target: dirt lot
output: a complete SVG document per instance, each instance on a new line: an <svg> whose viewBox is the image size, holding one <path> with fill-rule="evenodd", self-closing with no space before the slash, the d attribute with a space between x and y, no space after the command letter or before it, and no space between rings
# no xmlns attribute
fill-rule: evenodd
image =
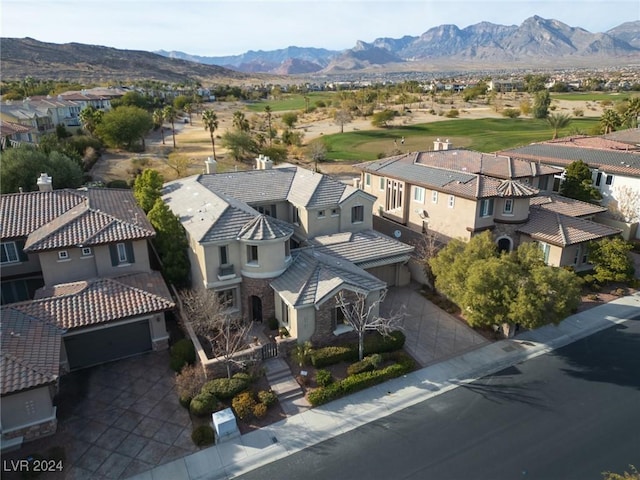
<svg viewBox="0 0 640 480"><path fill-rule="evenodd" d="M94 180L104 181L119 180L131 181L137 171L146 168L154 168L161 172L167 181L177 178L177 173L168 166L167 159L172 150L172 136L169 130L165 128L163 145L160 131L153 132L146 140L147 148L145 154L133 154L129 152L111 150L105 153L90 172ZM176 123L176 136L177 154L187 156L189 160L188 174L202 173L204 161L213 154L209 132L205 130L199 115L192 115L193 124ZM403 115L399 121L403 126L449 120L446 116L436 115L441 110L447 110L452 107L459 108L461 118L469 119L490 118L503 118L492 106L480 104L433 104L436 114L429 113L432 107L431 101L418 105L410 105L411 114ZM247 112L241 102L221 102L209 105L215 110L219 120L219 128L215 131L216 153L221 169L244 169L253 168L249 163L236 164L229 156L227 151L221 147L219 139L232 125L233 113L238 110L244 111L248 119L255 114ZM321 136L340 132L340 126L324 113L313 113L299 117L297 129L303 131L305 143ZM571 114L575 108L582 109L585 116L597 117L601 115L602 107L595 102L559 101L555 99L552 103L555 112ZM333 175L354 174L355 170L351 166L352 162L332 162L321 165L322 172ZM343 127L345 132L372 129L370 119L357 118ZM518 107L519 98L505 96L502 100L503 108ZM273 115L276 123L282 111ZM302 161L301 165L311 167L310 163Z"/></svg>

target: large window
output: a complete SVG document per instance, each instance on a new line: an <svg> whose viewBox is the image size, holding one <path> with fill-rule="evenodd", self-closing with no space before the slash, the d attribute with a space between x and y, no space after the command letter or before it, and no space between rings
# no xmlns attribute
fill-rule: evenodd
<svg viewBox="0 0 640 480"><path fill-rule="evenodd" d="M512 215L513 213L513 199L505 199L504 202L503 209L503 213L506 215Z"/></svg>
<svg viewBox="0 0 640 480"><path fill-rule="evenodd" d="M130 242L121 243L113 244L109 245L109 247L112 265L114 266L131 264L135 262L133 244Z"/></svg>
<svg viewBox="0 0 640 480"><path fill-rule="evenodd" d="M258 246L256 245L248 245L247 248L247 262L257 264L259 259L258 258Z"/></svg>
<svg viewBox="0 0 640 480"><path fill-rule="evenodd" d="M281 321L284 326L288 327L289 325L289 313L288 306L282 299L281 301Z"/></svg>
<svg viewBox="0 0 640 480"><path fill-rule="evenodd" d="M483 199L482 201L481 199L480 210L480 217L488 217L493 215L494 205L494 199Z"/></svg>
<svg viewBox="0 0 640 480"><path fill-rule="evenodd" d="M423 187L415 186L414 187L414 191L413 200L416 202L420 203L424 203L425 194L425 190Z"/></svg>
<svg viewBox="0 0 640 480"><path fill-rule="evenodd" d="M228 245L224 245L219 247L220 263L220 265L225 265L229 264L228 253Z"/></svg>
<svg viewBox="0 0 640 480"><path fill-rule="evenodd" d="M547 190L549 181L549 176L546 175L544 176L539 177L538 184L538 188L541 190Z"/></svg>
<svg viewBox="0 0 640 480"><path fill-rule="evenodd" d="M360 223L364 221L364 207L360 205L352 207L351 212L351 223Z"/></svg>
<svg viewBox="0 0 640 480"><path fill-rule="evenodd" d="M543 242L539 242L540 247L543 253L544 263L548 263L550 252L550 245L548 244Z"/></svg>
<svg viewBox="0 0 640 480"><path fill-rule="evenodd" d="M612 185L613 179L613 175L607 175L606 177L605 184L608 185Z"/></svg>
<svg viewBox="0 0 640 480"><path fill-rule="evenodd" d="M386 205L386 210L392 210L401 208L403 204L403 193L404 183L399 181L393 180L387 180Z"/></svg>
<svg viewBox="0 0 640 480"><path fill-rule="evenodd" d="M20 261L17 248L15 242L7 242L1 244L1 264L18 262Z"/></svg>
<svg viewBox="0 0 640 480"><path fill-rule="evenodd" d="M218 291L217 293L219 302L222 307L226 309L230 309L235 307L235 289L234 288L226 290Z"/></svg>
<svg viewBox="0 0 640 480"><path fill-rule="evenodd" d="M365 186L371 186L371 174L369 173L365 173Z"/></svg>

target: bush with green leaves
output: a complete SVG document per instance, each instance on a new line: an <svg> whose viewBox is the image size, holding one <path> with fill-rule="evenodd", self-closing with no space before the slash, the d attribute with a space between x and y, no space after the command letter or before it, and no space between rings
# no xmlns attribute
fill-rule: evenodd
<svg viewBox="0 0 640 480"><path fill-rule="evenodd" d="M320 386L325 387L331 384L334 380L332 374L328 370L322 369L320 369L316 371L316 383Z"/></svg>
<svg viewBox="0 0 640 480"><path fill-rule="evenodd" d="M354 349L352 345L346 346L329 346L313 350L310 356L313 366L319 368L338 363L342 361L352 361L357 358L357 349Z"/></svg>
<svg viewBox="0 0 640 480"><path fill-rule="evenodd" d="M194 415L203 417L209 415L218 410L218 402L217 398L213 395L207 392L201 392L192 399L189 406L190 412Z"/></svg>
<svg viewBox="0 0 640 480"><path fill-rule="evenodd" d="M352 375L377 369L380 365L382 363L383 359L381 354L373 354L366 357L361 361L356 362L351 365L347 368L347 375Z"/></svg>
<svg viewBox="0 0 640 480"><path fill-rule="evenodd" d="M194 444L200 447L210 445L214 443L214 432L213 428L209 425L200 425L193 430L191 437Z"/></svg>
<svg viewBox="0 0 640 480"><path fill-rule="evenodd" d="M397 363L381 369L353 375L324 387L319 387L308 394L308 399L313 407L324 404L341 397L383 382L392 378L398 377L407 373L411 370L406 363Z"/></svg>
<svg viewBox="0 0 640 480"><path fill-rule="evenodd" d="M358 359L358 344L349 344L342 346L330 346L312 350L310 356L313 367L320 368L338 363L343 361L352 362ZM376 353L381 353L399 350L403 347L406 338L403 332L399 331L395 331L387 335L376 333L366 336L364 342L364 355L370 355Z"/></svg>
<svg viewBox="0 0 640 480"><path fill-rule="evenodd" d="M242 392L234 397L232 401L232 407L237 417L242 420L246 420L250 419L253 414L254 407L256 406L256 401L253 394L250 392Z"/></svg>
<svg viewBox="0 0 640 480"><path fill-rule="evenodd" d="M239 378L219 378L206 382L202 388L203 392L211 393L217 398L221 400L226 400L231 399L247 388L247 382Z"/></svg>
<svg viewBox="0 0 640 480"><path fill-rule="evenodd" d="M185 365L192 365L195 363L196 357L195 347L190 339L184 338L177 341L170 349L170 365L171 369L179 373Z"/></svg>
<svg viewBox="0 0 640 480"><path fill-rule="evenodd" d="M258 419L264 418L266 416L268 409L267 405L263 403L257 403L253 408L253 416Z"/></svg>
<svg viewBox="0 0 640 480"><path fill-rule="evenodd" d="M251 374L250 374L246 372L236 372L232 377L232 378L237 379L244 381L247 385L253 382L255 380L254 379Z"/></svg>
<svg viewBox="0 0 640 480"><path fill-rule="evenodd" d="M277 395L271 390L260 390L257 395L259 402L264 404L268 407L272 406L273 405L277 402Z"/></svg>

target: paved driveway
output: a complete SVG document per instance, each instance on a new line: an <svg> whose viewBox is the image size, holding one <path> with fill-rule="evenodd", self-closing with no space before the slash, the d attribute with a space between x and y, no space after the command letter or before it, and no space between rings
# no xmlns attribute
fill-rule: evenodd
<svg viewBox="0 0 640 480"><path fill-rule="evenodd" d="M64 446L66 457L63 476L58 475L49 478L90 479L94 480L126 478L197 451L190 437L192 428L188 412L180 406L174 388L174 373L169 367L169 353L165 351L150 353L73 373L62 377L58 402L58 429L56 435L24 445L20 451L11 453L9 458L20 458L33 453L45 453L51 446Z"/></svg>
<svg viewBox="0 0 640 480"><path fill-rule="evenodd" d="M461 321L439 308L419 293L420 286L412 283L409 287L393 287L389 289L387 297L381 306L381 315L403 311L405 313L403 326L406 337L405 348L422 367L435 363L478 347L489 342L485 338Z"/></svg>

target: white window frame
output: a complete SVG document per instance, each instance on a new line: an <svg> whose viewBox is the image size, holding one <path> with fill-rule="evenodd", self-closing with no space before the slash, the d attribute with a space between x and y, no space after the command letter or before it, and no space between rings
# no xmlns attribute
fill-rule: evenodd
<svg viewBox="0 0 640 480"><path fill-rule="evenodd" d="M116 248L118 256L118 260L119 264L124 264L129 263L129 259L128 259L126 247L124 243L116 243Z"/></svg>
<svg viewBox="0 0 640 480"><path fill-rule="evenodd" d="M370 187L371 185L371 174L369 173L365 173L365 179L364 177L365 183L364 181L365 185L366 186Z"/></svg>
<svg viewBox="0 0 640 480"><path fill-rule="evenodd" d="M385 183L386 185L385 179L384 177L380 177L379 180L379 190L384 191L385 189Z"/></svg>
<svg viewBox="0 0 640 480"><path fill-rule="evenodd" d="M605 180L605 185L608 186L612 186L614 178L614 176L610 174L607 174Z"/></svg>
<svg viewBox="0 0 640 480"><path fill-rule="evenodd" d="M81 252L82 256L85 257L91 256L93 253L91 247L82 247Z"/></svg>
<svg viewBox="0 0 640 480"><path fill-rule="evenodd" d="M69 260L69 254L67 250L61 250L57 252L58 254L58 259L61 260Z"/></svg>
<svg viewBox="0 0 640 480"><path fill-rule="evenodd" d="M513 199L512 199L506 198L508 199L504 199L503 210L503 214L506 215L513 215L514 213L514 203ZM506 208L509 204L510 208Z"/></svg>
<svg viewBox="0 0 640 480"><path fill-rule="evenodd" d="M351 223L354 224L359 223L363 223L364 221L364 206L362 205L354 205L351 209ZM356 211L361 211L361 215L359 215L360 219L354 219L355 215L354 215ZM360 209L358 210L355 209Z"/></svg>
<svg viewBox="0 0 640 480"><path fill-rule="evenodd" d="M317 218L324 218L326 217L326 213L325 210L319 210L317 213Z"/></svg>
<svg viewBox="0 0 640 480"><path fill-rule="evenodd" d="M548 264L550 253L550 245L547 243L543 242L539 242L540 247L543 253L543 259L546 265L547 264Z"/></svg>
<svg viewBox="0 0 640 480"><path fill-rule="evenodd" d="M480 217L484 218L485 217L489 217L493 215L493 199L482 199L480 205Z"/></svg>
<svg viewBox="0 0 640 480"><path fill-rule="evenodd" d="M448 200L448 208L454 208L455 206L455 196L453 195L449 195Z"/></svg>
<svg viewBox="0 0 640 480"><path fill-rule="evenodd" d="M341 211L337 208L335 208L331 210L331 216L334 217L339 216L340 212Z"/></svg>
<svg viewBox="0 0 640 480"><path fill-rule="evenodd" d="M259 263L259 256L258 245L247 245L247 264L257 266Z"/></svg>
<svg viewBox="0 0 640 480"><path fill-rule="evenodd" d="M229 288L231 289L219 290L216 292L221 306L226 310L232 310L237 308L236 301L236 288ZM227 301L226 299L224 305L220 300L226 297L230 298L230 303L226 303Z"/></svg>
<svg viewBox="0 0 640 480"><path fill-rule="evenodd" d="M432 192L432 203L437 204L438 202L438 191L434 190Z"/></svg>
<svg viewBox="0 0 640 480"><path fill-rule="evenodd" d="M413 198L414 202L422 204L424 204L425 194L425 188L418 186L414 186L414 191Z"/></svg>
<svg viewBox="0 0 640 480"><path fill-rule="evenodd" d="M7 259L3 264L20 263L20 257L18 253L18 249L15 242L2 242L1 247L4 251L6 259ZM13 250L10 254L9 245Z"/></svg>

